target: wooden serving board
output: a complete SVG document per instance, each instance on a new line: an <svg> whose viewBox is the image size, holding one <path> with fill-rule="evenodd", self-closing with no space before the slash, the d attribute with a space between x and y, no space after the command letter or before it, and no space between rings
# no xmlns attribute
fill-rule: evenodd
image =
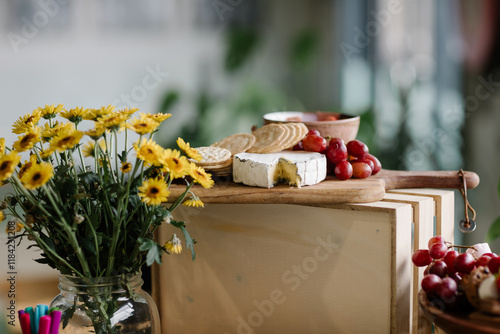
<svg viewBox="0 0 500 334"><path fill-rule="evenodd" d="M217 182L213 188L206 189L196 185L191 189L205 203L244 204L325 204L348 203L367 203L381 200L385 196L385 190L409 188L435 188L460 189L464 186L462 179L456 171L436 171L420 172L383 170L376 175L363 179L351 179L343 181L331 176L319 184L299 188L281 184L269 189L242 185L230 181L224 182ZM465 172L468 190L474 188L479 184L479 176L472 172ZM185 186L172 185L170 198L176 198L185 190Z"/></svg>

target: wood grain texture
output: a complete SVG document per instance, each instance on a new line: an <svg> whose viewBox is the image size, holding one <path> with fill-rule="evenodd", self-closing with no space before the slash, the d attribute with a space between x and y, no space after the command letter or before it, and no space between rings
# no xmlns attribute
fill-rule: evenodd
<svg viewBox="0 0 500 334"><path fill-rule="evenodd" d="M434 171L422 172L383 170L377 174L365 179L351 179L342 181L330 175L325 181L315 185L298 188L287 185L281 184L269 189L236 184L230 181L217 183L212 189L206 189L196 185L192 189L199 198L205 203L248 204L306 204L367 203L382 200L386 190L395 189L418 188L431 188L458 189L463 186L463 182L457 171ZM476 188L479 183L479 176L472 172L465 172L468 189ZM184 186L171 185L171 198L176 198L185 190Z"/></svg>

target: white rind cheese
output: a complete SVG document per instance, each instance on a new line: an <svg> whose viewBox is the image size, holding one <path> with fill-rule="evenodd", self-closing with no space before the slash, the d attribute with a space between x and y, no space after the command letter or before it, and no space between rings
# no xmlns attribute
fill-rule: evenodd
<svg viewBox="0 0 500 334"><path fill-rule="evenodd" d="M233 162L233 181L237 183L242 183L246 185L266 188L270 188L281 181L297 187L316 184L322 181L326 178L327 170L327 163L325 155L319 153L300 151L281 151L283 152L265 154L253 153L241 153L234 155Z"/></svg>

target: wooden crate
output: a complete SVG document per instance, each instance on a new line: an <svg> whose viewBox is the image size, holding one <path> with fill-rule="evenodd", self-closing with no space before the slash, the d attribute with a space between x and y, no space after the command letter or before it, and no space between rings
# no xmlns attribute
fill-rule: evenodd
<svg viewBox="0 0 500 334"><path fill-rule="evenodd" d="M382 201L372 203L310 206L283 204L207 204L204 209L180 208L175 213L176 219L187 221L192 234L198 241L196 246L197 258L192 263L188 249L178 256L165 256L163 266L153 268L153 292L160 308L163 333L313 333L405 333L416 332L418 328L418 304L414 304L420 272L411 265L411 253L432 234L435 213L442 213L437 207L435 195L418 195L391 193ZM161 242L168 240L175 230L167 225L159 231L158 237Z"/></svg>

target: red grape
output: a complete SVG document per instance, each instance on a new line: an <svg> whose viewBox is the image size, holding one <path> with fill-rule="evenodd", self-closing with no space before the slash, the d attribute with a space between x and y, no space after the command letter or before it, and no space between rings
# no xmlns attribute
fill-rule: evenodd
<svg viewBox="0 0 500 334"><path fill-rule="evenodd" d="M356 178L366 178L370 176L372 172L372 170L369 165L363 162L361 162L355 161L357 162L352 162L353 173L353 177Z"/></svg>
<svg viewBox="0 0 500 334"><path fill-rule="evenodd" d="M438 295L445 301L453 301L452 298L456 295L458 287L457 284L454 279L453 279L449 277L444 277L446 278L442 278L441 283L438 285L437 290Z"/></svg>
<svg viewBox="0 0 500 334"><path fill-rule="evenodd" d="M500 266L500 257L493 257L488 263L488 267L492 274L496 274L499 272Z"/></svg>
<svg viewBox="0 0 500 334"><path fill-rule="evenodd" d="M448 251L448 247L445 244L441 243L434 243L429 249L429 253L432 258L436 259L440 259L444 258L444 257Z"/></svg>
<svg viewBox="0 0 500 334"><path fill-rule="evenodd" d="M353 173L353 168L351 164L347 161L343 161L335 165L335 169L334 170L335 176L341 180L346 180L352 177Z"/></svg>
<svg viewBox="0 0 500 334"><path fill-rule="evenodd" d="M432 261L432 259L429 254L429 250L427 249L420 249L416 251L415 251L412 256L412 261L415 265L419 267L423 267L429 265Z"/></svg>
<svg viewBox="0 0 500 334"><path fill-rule="evenodd" d="M369 152L367 145L362 142L358 140L352 140L347 143L347 149L349 153L349 154L357 158L364 158Z"/></svg>
<svg viewBox="0 0 500 334"><path fill-rule="evenodd" d="M297 151L304 150L302 143L302 141L299 142L295 145L293 147L293 151Z"/></svg>
<svg viewBox="0 0 500 334"><path fill-rule="evenodd" d="M491 257L493 256L487 255L487 254L488 253L484 254L477 259L476 264L477 266L481 266L485 267L488 266L489 261L493 258Z"/></svg>
<svg viewBox="0 0 500 334"><path fill-rule="evenodd" d="M319 130L314 129L310 129L306 135L306 136L310 135L314 135L321 136L321 135L319 131Z"/></svg>
<svg viewBox="0 0 500 334"><path fill-rule="evenodd" d="M308 135L302 140L302 144L305 151L318 152L322 152L326 149L327 145L326 139L318 135Z"/></svg>
<svg viewBox="0 0 500 334"><path fill-rule="evenodd" d="M448 277L450 277L455 280L455 281L457 284L461 281L462 277L456 272L455 272L451 274L450 273Z"/></svg>
<svg viewBox="0 0 500 334"><path fill-rule="evenodd" d="M457 256L457 257L454 262L454 267L457 272L465 274L469 274L474 268L476 262L474 256L468 253L462 253Z"/></svg>
<svg viewBox="0 0 500 334"><path fill-rule="evenodd" d="M374 166L374 164L372 160L365 158L361 159L357 159L356 162L363 162L369 165L372 172L371 175L373 174Z"/></svg>
<svg viewBox="0 0 500 334"><path fill-rule="evenodd" d="M454 262L456 258L459 254L458 251L454 250L449 250L446 254L444 258L445 263L446 263L448 268L448 272L450 275L456 272L455 268L454 267Z"/></svg>
<svg viewBox="0 0 500 334"><path fill-rule="evenodd" d="M432 262L429 267L429 272L430 274L434 274L442 278L445 277L448 271L447 266L445 262L441 260L437 260L433 262Z"/></svg>
<svg viewBox="0 0 500 334"><path fill-rule="evenodd" d="M333 163L333 164L337 164L343 161L347 160L347 158L348 154L346 145L345 145L343 140L339 138L332 138L329 142L328 147L326 153L327 159Z"/></svg>
<svg viewBox="0 0 500 334"><path fill-rule="evenodd" d="M441 235L438 235L431 237L428 242L428 247L430 248L433 244L438 243L444 244L445 242L444 237L440 236Z"/></svg>
<svg viewBox="0 0 500 334"><path fill-rule="evenodd" d="M421 284L422 288L426 293L429 297L432 296L436 296L437 294L437 289L440 284L441 284L442 280L440 277L434 274L428 274L422 279Z"/></svg>
<svg viewBox="0 0 500 334"><path fill-rule="evenodd" d="M379 160L375 156L371 154L367 154L365 158L366 159L371 159L374 165L372 172L372 175L374 175L378 173L382 168L382 166Z"/></svg>

